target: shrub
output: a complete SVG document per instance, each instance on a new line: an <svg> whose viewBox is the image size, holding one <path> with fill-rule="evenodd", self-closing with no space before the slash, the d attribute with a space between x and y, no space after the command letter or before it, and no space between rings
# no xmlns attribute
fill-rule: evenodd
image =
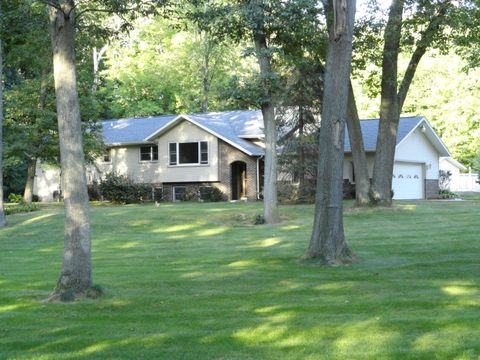
<svg viewBox="0 0 480 360"><path fill-rule="evenodd" d="M439 190L439 198L443 199L447 199L456 198L457 196L458 195L454 193L449 190Z"/></svg>
<svg viewBox="0 0 480 360"><path fill-rule="evenodd" d="M257 214L254 219L254 225L260 225L265 224L265 219L263 215L261 214Z"/></svg>
<svg viewBox="0 0 480 360"><path fill-rule="evenodd" d="M202 196L200 196L203 201L216 202L225 201L226 199L225 195L224 194L219 188L215 187L211 186L213 187L202 187L200 191L201 195Z"/></svg>
<svg viewBox="0 0 480 360"><path fill-rule="evenodd" d="M100 185L95 179L87 188L88 192L88 196L90 201L100 201L102 196Z"/></svg>
<svg viewBox="0 0 480 360"><path fill-rule="evenodd" d="M10 203L22 203L23 201L23 196L19 194L10 193L8 196L8 199Z"/></svg>
<svg viewBox="0 0 480 360"><path fill-rule="evenodd" d="M105 179L100 182L100 191L104 198L115 203L127 204L132 203L136 203L147 200L150 200L152 192L150 184L142 184L134 183L133 180L126 176L116 174L114 171L105 175Z"/></svg>
<svg viewBox="0 0 480 360"><path fill-rule="evenodd" d="M35 211L39 210L39 206L34 204L30 205L20 204L21 205L9 206L5 207L4 211L6 215L10 215L19 213L23 213Z"/></svg>

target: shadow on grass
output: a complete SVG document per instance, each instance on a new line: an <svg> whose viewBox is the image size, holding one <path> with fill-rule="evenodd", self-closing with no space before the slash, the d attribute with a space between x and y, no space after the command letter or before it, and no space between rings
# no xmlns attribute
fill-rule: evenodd
<svg viewBox="0 0 480 360"><path fill-rule="evenodd" d="M258 359L433 358L475 358L480 352L478 255L479 248L475 226L465 226L475 218L472 207L455 207L453 214L433 205L420 205L414 210L347 214L346 223L350 246L366 261L349 267L330 268L299 266L296 261L306 247L311 224L301 206L288 208L289 221L276 226L253 226L233 227L229 223L238 211L253 215L259 209L255 206L235 207L208 204L188 205L184 207L174 206L165 211L143 207L97 209L93 220L95 281L105 287L107 296L98 300L67 304L39 305L32 301L38 291L39 279L50 276L40 267L53 260L51 239L43 238L34 243L26 234L18 250L19 263L11 262L1 276L6 275L9 297L0 297L7 307L0 314L0 353L7 357L79 358ZM35 250L47 249L30 270L18 265ZM38 234L31 222L22 232ZM22 274L25 279L21 286L15 287L15 282ZM25 296L23 286L30 290L30 299Z"/></svg>

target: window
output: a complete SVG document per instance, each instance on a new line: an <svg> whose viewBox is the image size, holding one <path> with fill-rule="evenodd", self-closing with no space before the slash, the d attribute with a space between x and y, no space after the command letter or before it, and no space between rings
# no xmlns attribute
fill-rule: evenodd
<svg viewBox="0 0 480 360"><path fill-rule="evenodd" d="M144 146L140 147L140 161L157 161L158 159L158 146Z"/></svg>
<svg viewBox="0 0 480 360"><path fill-rule="evenodd" d="M185 199L186 191L186 187L184 186L174 186L173 189L173 201L184 201Z"/></svg>
<svg viewBox="0 0 480 360"><path fill-rule="evenodd" d="M102 156L102 161L105 163L110 163L111 161L110 151L111 150L107 149Z"/></svg>
<svg viewBox="0 0 480 360"><path fill-rule="evenodd" d="M199 163L198 158L199 160L199 153L198 149L199 147L197 142L189 142L187 143L180 143L178 144L179 152L179 164L188 164Z"/></svg>
<svg viewBox="0 0 480 360"><path fill-rule="evenodd" d="M199 142L170 143L169 144L169 165L188 165L199 164L208 165L208 142L204 141Z"/></svg>

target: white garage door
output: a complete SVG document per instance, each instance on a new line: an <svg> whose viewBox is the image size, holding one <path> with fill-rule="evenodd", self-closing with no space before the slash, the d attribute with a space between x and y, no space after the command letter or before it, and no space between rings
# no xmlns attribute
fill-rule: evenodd
<svg viewBox="0 0 480 360"><path fill-rule="evenodd" d="M400 163L396 162L394 165L392 185L394 193L393 199L423 199L423 188L424 184L423 177L423 168L422 164L408 163Z"/></svg>

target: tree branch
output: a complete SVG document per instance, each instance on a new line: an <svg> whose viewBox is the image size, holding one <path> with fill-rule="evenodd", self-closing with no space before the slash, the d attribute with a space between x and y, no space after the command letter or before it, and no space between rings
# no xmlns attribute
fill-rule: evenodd
<svg viewBox="0 0 480 360"><path fill-rule="evenodd" d="M397 94L399 114L401 113L408 91L417 69L419 62L431 44L434 36L437 34L447 11L447 5L451 3L451 0L446 0L440 7L437 12L431 19L426 29L422 32L421 37L413 54L412 55Z"/></svg>

